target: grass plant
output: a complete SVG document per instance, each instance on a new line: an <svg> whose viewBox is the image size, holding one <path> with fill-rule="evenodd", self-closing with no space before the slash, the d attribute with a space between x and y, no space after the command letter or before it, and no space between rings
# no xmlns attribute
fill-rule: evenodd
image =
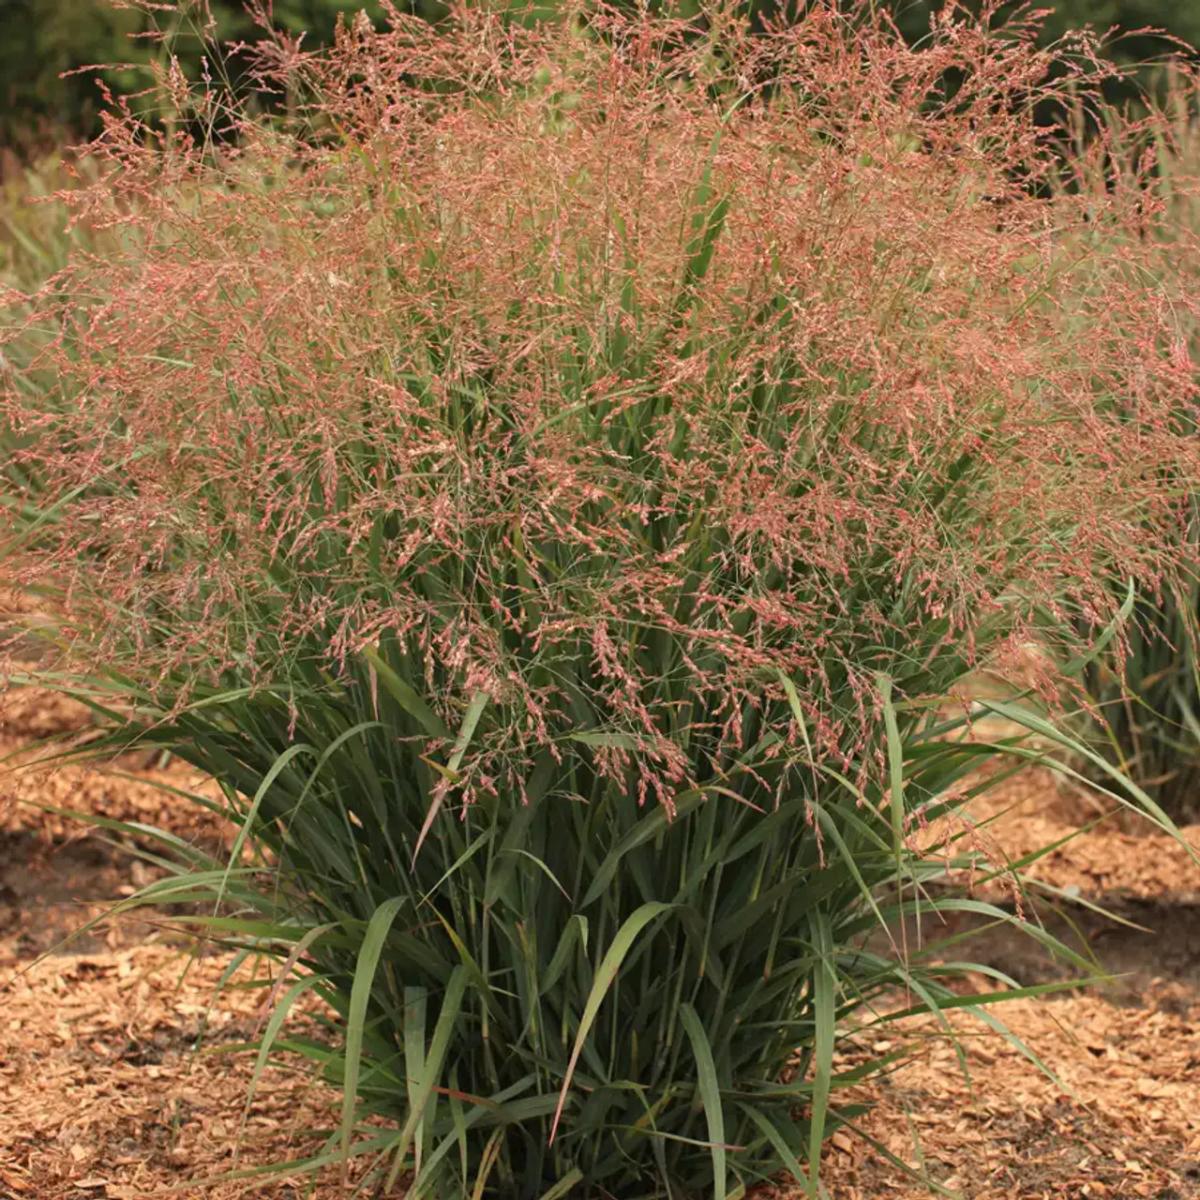
<svg viewBox="0 0 1200 1200"><path fill-rule="evenodd" d="M960 909L1018 922L1006 909L932 889L975 859L963 810L990 758L1039 759L1027 740L971 741L957 696L979 666L1000 670L1033 638L1062 666L1013 703L980 703L1059 744L1052 704L1118 631L1130 587L1150 593L1183 577L1180 531L1197 448L1172 417L1195 396L1180 350L1181 301L1164 304L1163 264L1136 237L1114 238L1100 261L1081 235L1143 221L1146 197L1134 187L1088 196L1052 188L1067 164L1032 119L1065 64L1088 86L1082 53L1036 49L1034 28L951 15L916 49L867 5L814 7L801 22L757 36L719 7L692 22L591 11L527 26L472 8L439 31L395 11L384 33L354 22L320 53L278 40L259 48L256 80L291 97L288 118L262 117L218 86L178 90L193 119L164 132L117 113L92 151L101 175L70 198L78 217L114 240L102 257L81 253L11 307L5 340L27 364L4 384L6 553L13 580L53 601L58 662L39 677L87 700L112 732L90 751L138 743L164 746L215 777L236 839L227 863L164 836L166 876L136 902L208 906L187 922L282 963L256 1069L284 1050L308 1057L345 1095L341 1120L309 1167L369 1158L376 1184L424 1196L733 1197L781 1171L816 1196L822 1140L857 1114L838 1094L897 1059L870 1052L872 1025L988 1001L1032 991L899 930ZM327 1002L325 1041L288 1038L287 1011L308 992ZM930 853L926 829L950 828L947 853ZM963 987L971 970L996 979L983 996ZM1136 786L1130 801L1169 821Z"/></svg>
<svg viewBox="0 0 1200 1200"><path fill-rule="evenodd" d="M1173 587L1140 597L1111 654L1098 658L1088 671L1087 686L1097 704L1097 743L1109 759L1131 775L1178 820L1200 818L1200 677L1196 655L1200 633L1200 549L1194 491L1188 499L1182 533L1188 567ZM1092 244L1102 246L1135 238L1155 248L1160 262L1146 267L1156 272L1166 304L1195 293L1200 274L1200 121L1195 73L1181 65L1165 73L1157 89L1166 99L1149 121L1121 122L1108 113L1108 137L1093 151L1078 135L1072 181L1084 194L1101 195L1114 187L1112 165L1140 161L1149 167L1131 184L1152 199L1140 229L1090 230ZM1199 332L1185 301L1179 308L1180 369L1188 370ZM1172 417L1179 432L1195 437L1196 407L1186 399ZM1180 477L1181 491L1187 491L1187 477Z"/></svg>

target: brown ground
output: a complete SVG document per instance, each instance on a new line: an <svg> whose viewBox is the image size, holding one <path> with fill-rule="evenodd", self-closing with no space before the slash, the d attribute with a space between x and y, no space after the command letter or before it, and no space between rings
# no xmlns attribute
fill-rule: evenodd
<svg viewBox="0 0 1200 1200"><path fill-rule="evenodd" d="M261 1021L261 989L214 990L228 960L219 953L187 959L165 929L130 920L94 931L65 949L53 947L106 901L145 883L151 870L76 821L22 804L33 800L167 827L213 846L223 835L213 824L151 785L165 773L175 787L203 786L180 767L130 757L118 764L131 779L77 766L0 778L0 1200L138 1200L170 1187L177 1196L220 1200L242 1194L276 1200L303 1194L299 1178L197 1187L191 1181L315 1152L335 1120L333 1095L280 1068L271 1067L241 1128L252 1055L221 1052L252 1038ZM1066 916L1119 980L1106 988L996 1006L995 1012L1056 1077L1049 1080L1001 1036L963 1017L971 1079L964 1079L953 1048L929 1025L918 1056L863 1093L876 1106L863 1127L886 1151L971 1200L1010 1197L1200 1200L1200 871L1167 835L1125 832L1103 823L1030 868L1030 873L1072 898L1097 899L1140 928L1121 926L1072 903ZM1000 814L979 836L1015 859L1104 811L1094 797L1058 788L1046 774L1012 783L977 819ZM839 1133L829 1148L824 1179L834 1200L914 1199L932 1194L877 1150ZM0 757L29 737L87 726L81 711L38 692L0 698ZM1022 939L987 934L969 952L974 961L1001 968L1024 984L1057 978L1059 973ZM331 1178L316 1192L319 1200L344 1194ZM1067 918L1054 920L1056 935L1075 937ZM1200 826L1186 832L1200 847Z"/></svg>

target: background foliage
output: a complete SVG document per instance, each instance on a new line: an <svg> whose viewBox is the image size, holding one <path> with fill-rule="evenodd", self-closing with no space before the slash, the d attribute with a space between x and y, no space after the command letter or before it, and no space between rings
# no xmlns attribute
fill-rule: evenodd
<svg viewBox="0 0 1200 1200"><path fill-rule="evenodd" d="M102 105L96 72L62 75L87 65L121 63L123 68L106 70L98 77L115 90L132 93L150 83L144 66L162 51L154 41L138 37L153 27L150 17L131 8L116 9L110 0L2 0L4 36L0 40L0 145L19 148L48 141L58 129L90 132ZM279 0L271 6L276 24L289 32L324 38L333 29L339 13L363 9L380 16L380 6L367 0ZM218 24L217 38L227 40L253 36L254 24L241 0L212 0L211 11ZM199 38L181 29L180 51L198 60L201 51ZM427 0L416 0L415 8L424 15L435 16L442 6ZM158 14L159 28L167 27L162 14Z"/></svg>
<svg viewBox="0 0 1200 1200"><path fill-rule="evenodd" d="M2 0L4 37L0 39L0 148L21 149L53 142L57 131L90 132L98 115L100 94L95 73L63 74L91 64L128 64L125 68L105 71L100 76L108 86L127 93L147 86L145 64L161 51L154 42L134 37L150 28L149 18L129 8L115 9L110 0ZM1200 43L1200 5L1168 0L1046 0L1045 7L1054 9L1043 36L1046 41L1088 23L1102 30L1115 26L1130 32L1152 26L1194 45ZM364 9L378 18L383 10L375 0L275 0L270 6L275 24L293 34L305 33L308 44L328 38L340 14ZM942 6L941 0L885 0L907 37L916 38L928 31L931 15ZM253 36L253 25L242 0L209 0L222 40ZM1160 38L1143 35L1122 38L1112 53L1130 62L1161 55L1168 45ZM404 0L400 8L433 20L447 11L443 0ZM194 67L200 55L199 38L184 38L177 48L188 58L189 42ZM760 13L782 7L774 0L749 0ZM674 7L686 15L699 7L697 0L684 0ZM788 7L796 7L796 0L783 0Z"/></svg>

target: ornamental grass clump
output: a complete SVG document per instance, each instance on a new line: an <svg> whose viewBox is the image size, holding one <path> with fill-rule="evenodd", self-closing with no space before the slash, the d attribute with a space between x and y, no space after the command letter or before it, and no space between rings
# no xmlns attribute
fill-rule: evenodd
<svg viewBox="0 0 1200 1200"><path fill-rule="evenodd" d="M1178 821L1200 818L1200 672L1196 650L1200 647L1200 532L1193 479L1187 520L1183 526L1185 574L1161 594L1140 596L1110 653L1100 657L1088 668L1086 684L1095 702L1097 745ZM1080 238L1103 249L1114 241L1137 237L1155 247L1160 261L1152 267L1167 303L1178 304L1179 333L1194 353L1198 331L1189 302L1200 280L1200 90L1193 70L1181 67L1166 74L1160 112L1148 120L1112 123L1109 139L1094 150L1081 142L1074 164L1073 184L1092 195L1106 195L1115 185L1154 197L1141 228L1097 228ZM1196 436L1195 404L1184 403L1174 417L1178 430ZM1142 161L1143 169L1122 180L1104 167L1113 157L1126 162ZM1189 487L1188 477L1180 476L1181 492Z"/></svg>
<svg viewBox="0 0 1200 1200"><path fill-rule="evenodd" d="M261 46L253 79L289 100L278 117L220 87L167 79L178 119L164 129L116 112L91 152L104 178L67 199L116 249L75 257L34 294L15 297L6 337L29 365L4 385L8 574L51 598L58 661L41 676L87 699L113 732L104 745L161 744L216 777L237 832L228 864L174 842L175 869L140 901L220 906L188 921L283 963L255 1070L284 1049L309 1057L345 1095L341 1121L309 1166L359 1159L413 1196L725 1197L783 1170L816 1194L822 1139L857 1113L838 1092L892 1062L869 1029L914 1010L978 1004L930 939L941 914L961 908L1016 922L1006 910L937 890L975 845L958 813L990 756L1037 757L1028 743L967 740L959 687L1035 640L1061 668L1018 704L987 703L1045 739L1064 738L1040 711L1116 632L1129 586L1150 594L1179 576L1180 479L1195 479L1195 446L1172 418L1196 399L1178 309L1130 236L1099 263L1077 235L1097 225L1134 229L1149 201L1122 188L1098 198L1056 188L1065 163L1031 118L1068 66L1074 96L1100 72L1083 54L1036 50L1033 30L949 17L915 50L870 11L815 5L799 23L754 36L725 9L692 23L590 10L539 25L467 8L438 30L394 12L387 30L347 24L327 52L276 41ZM325 1041L286 1038L287 1012L307 993L326 1001ZM933 826L952 830L944 853L927 853ZM995 971L997 993L1026 994Z"/></svg>

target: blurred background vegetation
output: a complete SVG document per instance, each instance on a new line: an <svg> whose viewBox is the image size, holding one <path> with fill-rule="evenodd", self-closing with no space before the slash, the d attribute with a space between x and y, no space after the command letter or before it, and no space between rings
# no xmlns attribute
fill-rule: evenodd
<svg viewBox="0 0 1200 1200"><path fill-rule="evenodd" d="M12 163L63 141L93 132L101 104L99 80L116 92L133 93L147 85L146 64L162 52L161 44L142 35L152 28L148 16L127 6L114 7L110 0L0 0L0 158ZM1200 3L1195 0L1046 0L1044 6L1054 9L1044 34L1048 39L1087 24L1104 31L1115 25L1127 33L1111 46L1115 57L1138 62L1162 56L1172 48L1168 40L1135 31L1154 26L1192 45L1200 45ZM364 8L379 18L380 7L365 0L275 0L270 6L275 24L292 34L304 33L308 46L329 38L339 15ZM209 0L221 40L254 37L254 28L242 0ZM944 0L879 0L891 6L906 36L918 38ZM196 20L175 18L175 46L189 69L199 68L200 40L187 30ZM399 0L408 10L433 20L447 11L440 0ZM802 6L804 0L749 0L761 12L773 11L779 3ZM156 13L160 28L169 28L173 19L169 13ZM697 0L674 0L685 9L697 7ZM78 70L95 64L111 65L104 71Z"/></svg>
<svg viewBox="0 0 1200 1200"><path fill-rule="evenodd" d="M162 11L151 17L130 7L116 7L111 0L0 0L0 145L12 154L44 149L64 138L92 133L103 102L99 82L116 92L129 94L147 86L146 64L163 53L160 40L145 35L157 31L172 32L174 46L191 70L199 66L200 46L196 32L198 3L183 0L177 19ZM277 0L272 6L275 23L292 33L305 32L307 40L329 38L340 12L353 12L365 6L362 0ZM224 41L254 37L254 25L241 0L211 0L211 12L217 23L217 36ZM80 70L99 65L105 70Z"/></svg>

